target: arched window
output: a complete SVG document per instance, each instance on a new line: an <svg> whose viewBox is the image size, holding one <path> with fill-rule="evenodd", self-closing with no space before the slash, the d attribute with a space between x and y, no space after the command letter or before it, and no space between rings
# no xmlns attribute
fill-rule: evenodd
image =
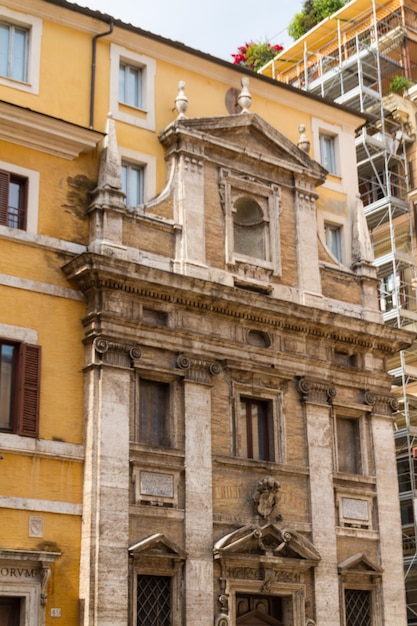
<svg viewBox="0 0 417 626"><path fill-rule="evenodd" d="M260 206L254 199L247 197L242 197L235 202L233 212L234 240L234 249L235 253L263 260L269 260L266 242L266 224L263 212Z"/></svg>

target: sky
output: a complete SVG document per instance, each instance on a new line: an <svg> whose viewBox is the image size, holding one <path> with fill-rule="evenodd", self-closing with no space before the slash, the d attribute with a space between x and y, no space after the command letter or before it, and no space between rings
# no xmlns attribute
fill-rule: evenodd
<svg viewBox="0 0 417 626"><path fill-rule="evenodd" d="M289 45L292 41L287 32L287 27L295 14L301 10L304 0L262 0L260 4L255 0L209 0L205 2L197 0L75 0L77 4L101 11L125 22L215 56L233 62L231 54L237 51L237 47L249 41L261 42L268 41L273 44Z"/></svg>

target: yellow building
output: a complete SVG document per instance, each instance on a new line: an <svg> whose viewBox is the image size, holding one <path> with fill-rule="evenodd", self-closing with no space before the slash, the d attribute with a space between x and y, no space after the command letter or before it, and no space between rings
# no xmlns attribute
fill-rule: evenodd
<svg viewBox="0 0 417 626"><path fill-rule="evenodd" d="M407 332L382 326L368 234L364 225L355 164L355 131L366 119L346 108L62 0L9 0L0 7L0 343L1 349L0 618L7 625L115 626L272 624L333 626L346 623L405 624L398 494L389 481L395 462L386 358L412 342Z"/></svg>

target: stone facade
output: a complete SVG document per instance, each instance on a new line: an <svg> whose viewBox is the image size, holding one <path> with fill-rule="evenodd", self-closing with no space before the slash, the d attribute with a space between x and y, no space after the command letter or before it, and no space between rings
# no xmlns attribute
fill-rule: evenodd
<svg viewBox="0 0 417 626"><path fill-rule="evenodd" d="M11 182L22 191L21 221L0 201L0 418L1 472L0 619L13 626L234 626L271 624L289 626L343 626L357 619L372 626L405 624L398 495L393 483L392 403L385 361L411 342L409 334L382 325L369 238L357 192L353 133L365 120L351 111L64 0L9 0L0 9L1 28L25 38L28 64L21 78L0 75L0 197L7 198ZM132 103L118 89L119 73L130 72L142 83L142 100ZM332 140L340 169L329 175L320 163L320 137ZM132 201L126 182L129 172L144 184ZM14 399L13 410L8 408L4 385Z"/></svg>
<svg viewBox="0 0 417 626"><path fill-rule="evenodd" d="M119 209L120 184L104 175L119 158L111 120L98 184L90 210L90 249L63 269L87 297L87 314L84 320L86 355L86 476L81 587L85 595L85 624L127 624L129 602L137 606L139 580L169 580L173 623L192 625L267 624L342 624L356 594L374 624L405 624L397 495L385 473L393 467L392 402L387 392L385 357L408 341L404 334L381 325L376 307L376 279L369 261L366 232L357 224L353 241L357 260L340 290L340 270L326 262L317 233L316 203L326 171L255 114L245 113L224 117L187 119L181 116L160 134L171 176L166 192L150 206L127 212ZM161 417L146 406L145 394L149 380L159 394L168 394ZM151 434L147 420L159 422Z"/></svg>

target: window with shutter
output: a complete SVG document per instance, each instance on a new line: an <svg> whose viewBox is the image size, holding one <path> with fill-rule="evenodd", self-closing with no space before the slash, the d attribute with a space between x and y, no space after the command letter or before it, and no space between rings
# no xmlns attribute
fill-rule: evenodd
<svg viewBox="0 0 417 626"><path fill-rule="evenodd" d="M38 437L39 413L40 379L41 351L40 346L21 343L10 342L6 340L0 340L0 431L10 432L24 436L33 437Z"/></svg>
<svg viewBox="0 0 417 626"><path fill-rule="evenodd" d="M26 229L27 199L27 195L28 179L0 169L0 224L11 228L22 229Z"/></svg>

